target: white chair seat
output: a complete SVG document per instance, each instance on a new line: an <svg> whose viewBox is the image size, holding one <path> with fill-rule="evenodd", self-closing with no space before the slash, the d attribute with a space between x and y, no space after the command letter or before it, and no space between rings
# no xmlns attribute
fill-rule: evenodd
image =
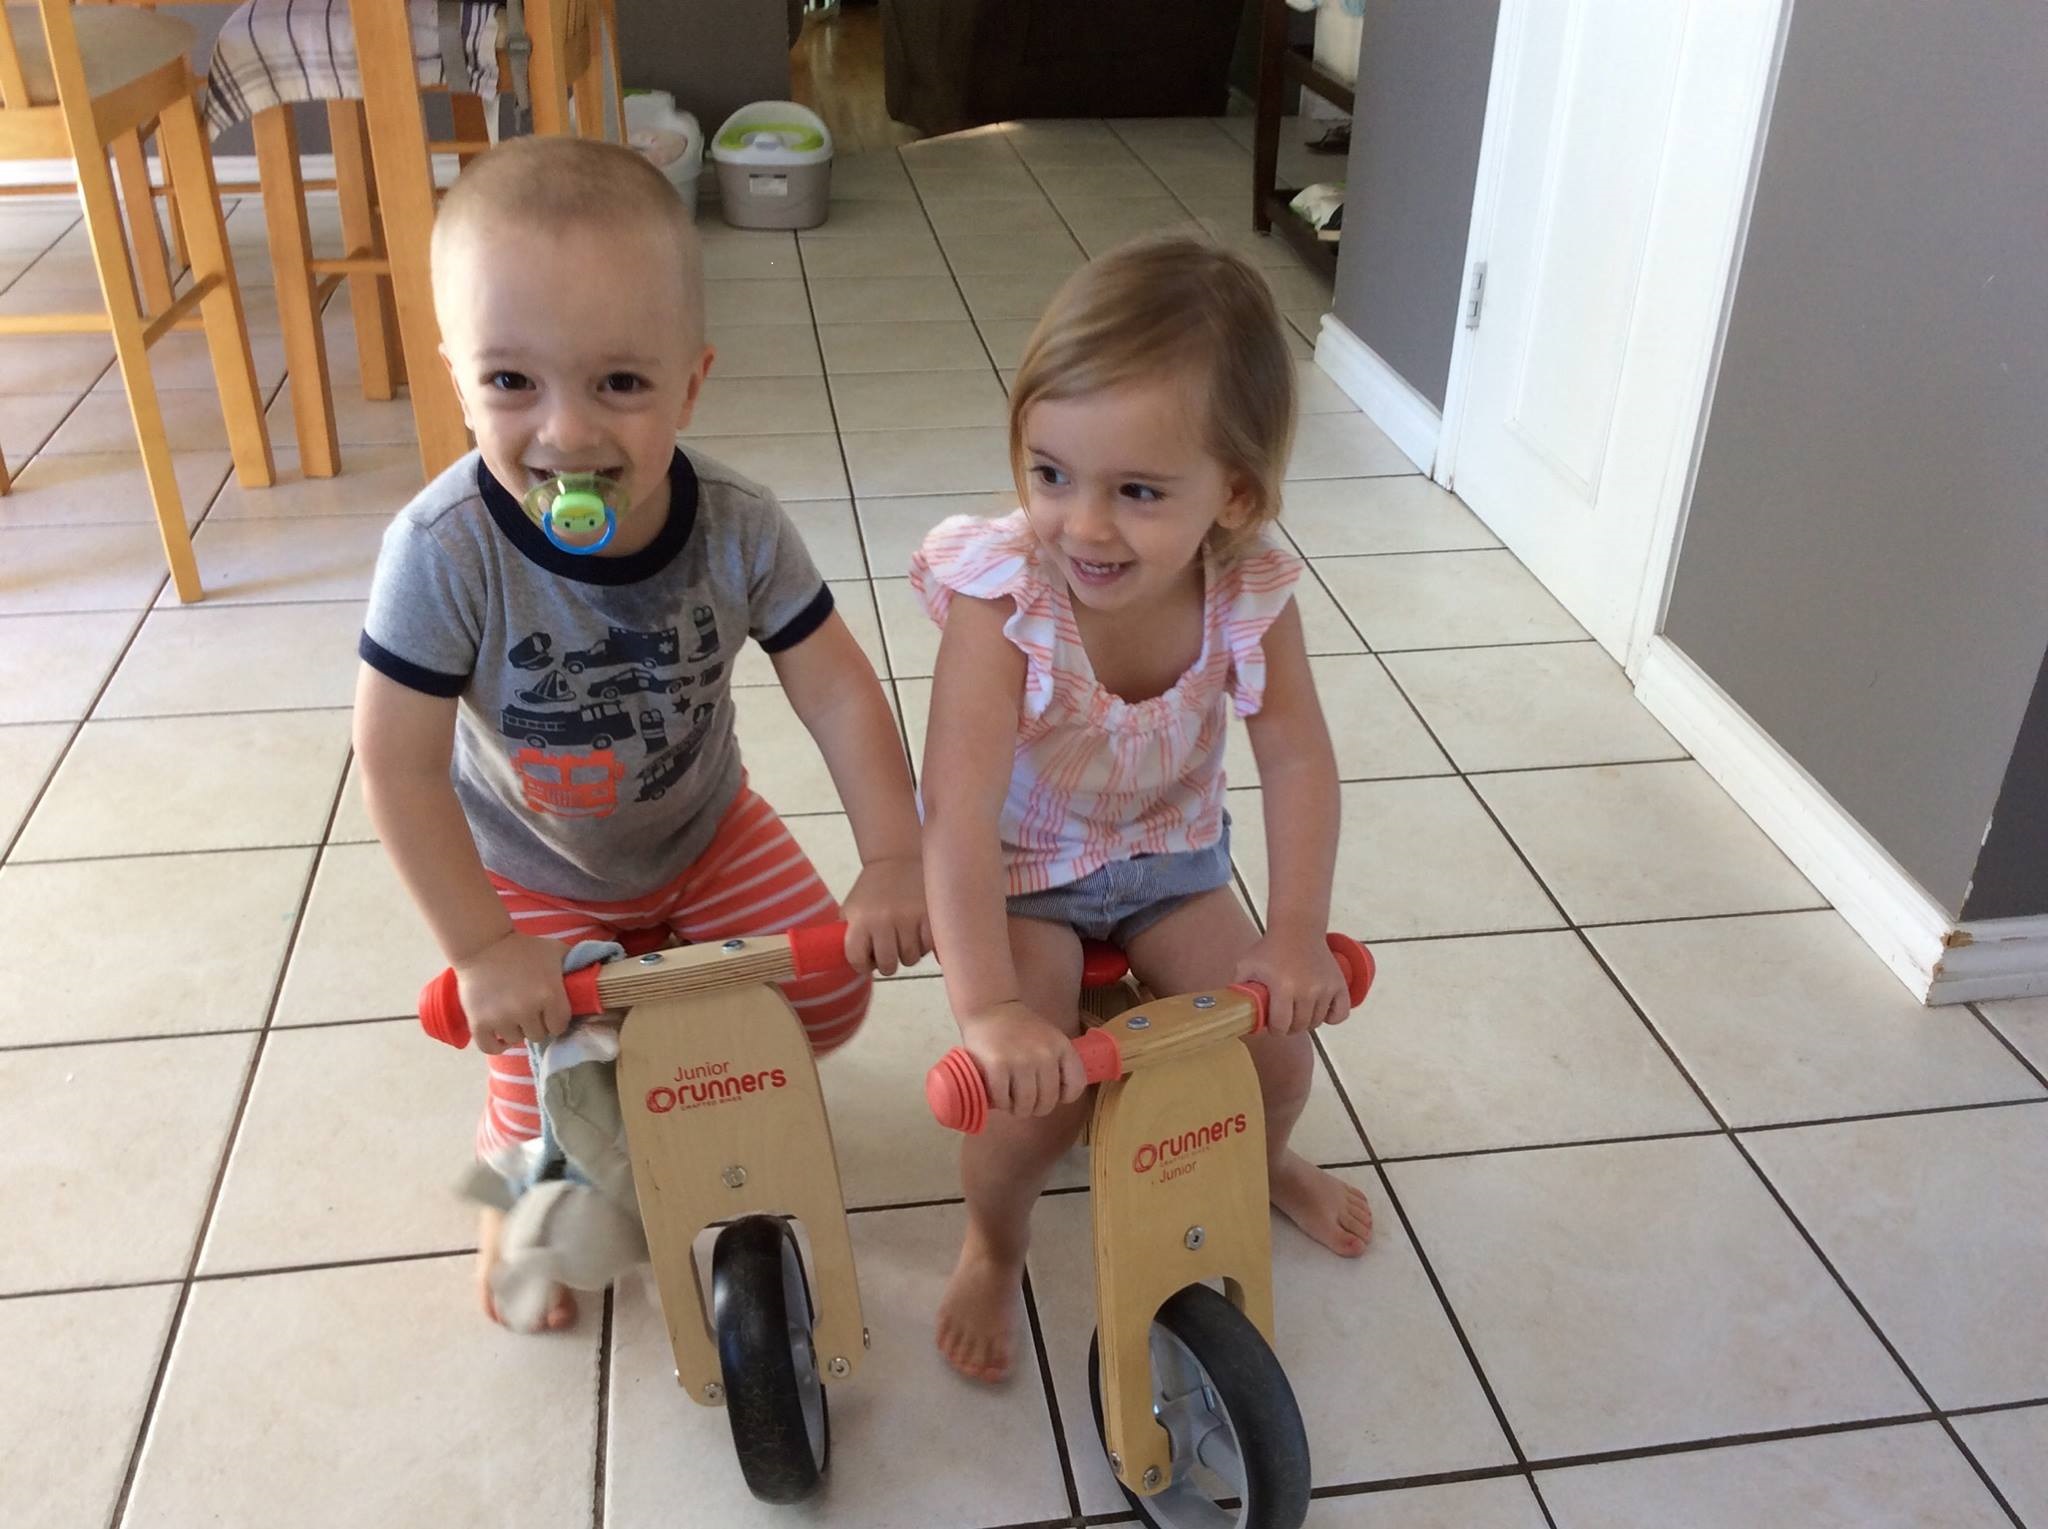
<svg viewBox="0 0 2048 1529"><path fill-rule="evenodd" d="M96 99L191 52L199 34L190 23L157 13L115 6L85 6L71 10L89 92ZM32 106L57 105L56 87L40 16L32 6L7 6L7 18L15 39Z"/></svg>

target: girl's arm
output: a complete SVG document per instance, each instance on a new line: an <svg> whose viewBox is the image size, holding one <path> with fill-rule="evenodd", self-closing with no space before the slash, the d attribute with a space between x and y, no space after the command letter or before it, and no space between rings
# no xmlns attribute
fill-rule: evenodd
<svg viewBox="0 0 2048 1529"><path fill-rule="evenodd" d="M491 1053L561 1032L571 1018L562 981L562 947L556 942L519 935L487 877L449 776L457 702L412 691L364 664L359 674L352 736L369 816L401 879L457 976L461 996L480 1050Z"/></svg>
<svg viewBox="0 0 2048 1529"><path fill-rule="evenodd" d="M847 898L848 960L858 969L893 973L900 965L915 965L932 946L925 909L916 805L900 735L873 668L842 618L835 611L815 632L793 647L771 655L777 676L795 712L817 743L847 813L864 869Z"/></svg>
<svg viewBox="0 0 2048 1529"><path fill-rule="evenodd" d="M1019 709L1026 673L1025 658L1002 633L1009 605L957 595L950 604L935 671L923 768L925 867L933 927L950 1001L966 1044L985 1074L993 1107L1037 1116L1080 1096L1086 1085L1080 1062L1062 1028L1024 1005L1009 942L1000 823L1014 764Z"/></svg>
<svg viewBox="0 0 2048 1529"><path fill-rule="evenodd" d="M1247 718L1248 735L1260 770L1268 853L1267 933L1239 964L1238 979L1262 981L1272 994L1268 1023L1278 1033L1341 1021L1349 1011L1343 973L1325 946L1341 810L1337 766L1309 666L1299 610L1292 600L1262 639L1267 673L1262 709Z"/></svg>

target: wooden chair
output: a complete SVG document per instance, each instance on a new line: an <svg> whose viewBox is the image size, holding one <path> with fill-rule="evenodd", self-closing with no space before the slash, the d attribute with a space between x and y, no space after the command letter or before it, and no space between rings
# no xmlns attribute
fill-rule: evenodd
<svg viewBox="0 0 2048 1529"><path fill-rule="evenodd" d="M340 468L332 392L319 309L341 281L349 281L364 396L388 400L401 380L409 389L424 473L431 479L468 449L469 439L452 384L440 362L428 264L428 242L436 203L430 155L449 152L464 160L489 148L482 104L474 96L455 95L455 140L428 141L419 85L411 75L410 25L403 7L376 0L350 0L365 100L327 103L346 251L339 259L314 255L307 225L296 131L290 107L272 107L254 116L256 150L302 470L307 477L333 476ZM614 81L620 80L613 0L526 0L525 16L532 43L529 78L536 132L605 134L604 81L607 57ZM501 77L510 79L510 62L500 49Z"/></svg>
<svg viewBox="0 0 2048 1529"><path fill-rule="evenodd" d="M174 329L204 327L239 483L256 488L272 483L273 467L242 306L195 96L200 84L186 61L196 35L186 23L148 12L102 7L74 10L70 0L34 0L34 4L0 7L0 160L72 158L103 299L105 312L0 316L0 334L111 333L173 582L181 601L197 601L202 592L147 348ZM140 135L155 125L195 278L183 295L172 297L158 232L155 260L143 253L144 299L139 301L110 155L132 176L141 159ZM129 181L129 207L144 238L157 227L145 169L140 192ZM0 493L9 486L4 463L0 461Z"/></svg>

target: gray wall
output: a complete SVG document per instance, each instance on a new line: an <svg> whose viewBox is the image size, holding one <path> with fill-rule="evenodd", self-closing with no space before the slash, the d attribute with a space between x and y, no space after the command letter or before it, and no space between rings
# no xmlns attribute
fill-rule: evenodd
<svg viewBox="0 0 2048 1529"><path fill-rule="evenodd" d="M1866 0L1796 0L1666 631L1952 913L1960 910L2048 645L2048 90L2048 6L2011 0L1872 5ZM2048 864L2037 858L2021 885L2001 883L2005 912L2048 913Z"/></svg>
<svg viewBox="0 0 2048 1529"><path fill-rule="evenodd" d="M1445 397L1491 67L1498 0L1367 0L1346 186L1345 223L1333 306L1339 319L1440 410Z"/></svg>
<svg viewBox="0 0 2048 1529"><path fill-rule="evenodd" d="M1962 913L1969 920L2033 916L2048 911L2048 822L2048 656L2043 663L1991 821L1990 829Z"/></svg>
<svg viewBox="0 0 2048 1529"><path fill-rule="evenodd" d="M627 85L670 90L679 106L695 113L707 134L713 134L731 111L756 100L789 98L789 14L783 0L619 0L622 67Z"/></svg>

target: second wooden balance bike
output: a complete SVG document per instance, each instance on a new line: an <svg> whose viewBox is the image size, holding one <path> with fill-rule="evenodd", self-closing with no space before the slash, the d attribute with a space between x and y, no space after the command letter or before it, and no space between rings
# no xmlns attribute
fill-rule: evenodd
<svg viewBox="0 0 2048 1529"><path fill-rule="evenodd" d="M834 1147L813 1056L802 1025L775 982L845 971L843 923L791 932L634 954L564 975L572 1014L586 1017L623 1009L617 1083L640 1213L680 1386L698 1404L726 1409L742 1474L754 1496L776 1504L798 1501L817 1489L830 1458L826 1384L848 1380L861 1364L867 1341ZM460 1048L470 1037L452 971L445 971L421 992L420 1018L428 1033ZM711 1259L709 1310L693 1247L699 1233L721 1224ZM804 1226L812 1256L807 1270L791 1221Z"/></svg>
<svg viewBox="0 0 2048 1529"><path fill-rule="evenodd" d="M1088 1359L1091 1403L1110 1466L1140 1517L1160 1529L1299 1529L1307 1513L1311 1480L1305 1428L1291 1386L1271 1347L1274 1332L1267 1154L1262 1098L1251 1056L1236 1040L1264 1029L1268 995L1257 983L1157 1000L1131 983L1121 951L1091 943L1084 966L1085 1010L1105 1021L1073 1042L1096 1093L1089 1129L1097 1330ZM927 1100L941 1125L973 1134L989 1116L986 1082L970 1054L956 1047L927 1076ZM1347 936L1330 935L1328 945L1344 969L1352 1005L1363 1002L1375 972L1370 952Z"/></svg>

